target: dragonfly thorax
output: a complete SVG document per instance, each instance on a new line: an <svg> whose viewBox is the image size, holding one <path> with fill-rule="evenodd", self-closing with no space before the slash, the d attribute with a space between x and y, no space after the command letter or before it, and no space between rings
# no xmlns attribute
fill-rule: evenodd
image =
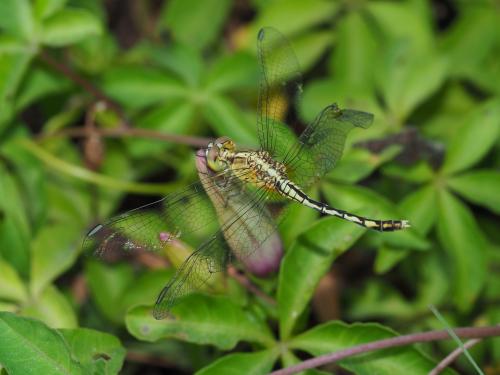
<svg viewBox="0 0 500 375"><path fill-rule="evenodd" d="M244 151L235 153L231 164L231 168L234 172L234 174L244 181L252 183L259 187L264 187L270 190L275 190L279 183L286 179L286 167L281 163L274 160L267 151L260 150L262 151Z"/></svg>
<svg viewBox="0 0 500 375"><path fill-rule="evenodd" d="M287 179L286 169L285 165L273 159L269 153L263 150L257 151L235 151L235 145L228 137L222 137L209 144L206 151L207 166L214 172L220 172L232 170L233 174L243 181L251 183L259 187L264 187L270 190L275 190L279 183Z"/></svg>

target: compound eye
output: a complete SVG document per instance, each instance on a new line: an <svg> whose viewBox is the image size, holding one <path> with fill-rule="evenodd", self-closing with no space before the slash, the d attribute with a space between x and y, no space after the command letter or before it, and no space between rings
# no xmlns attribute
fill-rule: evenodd
<svg viewBox="0 0 500 375"><path fill-rule="evenodd" d="M220 148L230 151L234 151L235 149L235 145L233 141L227 137L219 137L214 143L220 146Z"/></svg>
<svg viewBox="0 0 500 375"><path fill-rule="evenodd" d="M221 151L218 144L217 143L212 146L212 147L207 149L206 157L207 165L212 171L217 172L223 171L225 167L225 163L221 161L220 156L220 151Z"/></svg>
<svg viewBox="0 0 500 375"><path fill-rule="evenodd" d="M207 156L207 163L216 162L218 157L219 152L219 148L217 145L213 145L207 149L206 158Z"/></svg>

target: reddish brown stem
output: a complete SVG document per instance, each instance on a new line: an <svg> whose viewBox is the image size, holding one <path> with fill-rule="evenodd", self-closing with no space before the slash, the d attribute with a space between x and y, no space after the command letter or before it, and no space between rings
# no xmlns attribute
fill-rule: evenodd
<svg viewBox="0 0 500 375"><path fill-rule="evenodd" d="M388 348L404 346L419 343L451 339L447 330L438 330L406 335L381 340L355 346L345 349L313 358L296 365L283 369L272 372L271 375L287 375L294 374L301 371L340 361L340 360L357 355L369 352ZM467 327L454 329L454 333L461 338L482 338L496 336L500 336L500 326L491 326L489 327Z"/></svg>
<svg viewBox="0 0 500 375"><path fill-rule="evenodd" d="M442 360L428 375L438 375L443 371L452 363L463 353L463 349L460 347L458 347ZM466 342L463 346L466 350L470 348L482 341L483 340L476 338L478 339L472 339Z"/></svg>

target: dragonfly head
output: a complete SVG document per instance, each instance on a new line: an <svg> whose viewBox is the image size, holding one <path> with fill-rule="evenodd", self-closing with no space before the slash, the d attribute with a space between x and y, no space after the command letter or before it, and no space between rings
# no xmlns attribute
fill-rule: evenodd
<svg viewBox="0 0 500 375"><path fill-rule="evenodd" d="M230 162L234 154L235 149L235 145L233 141L226 137L222 137L217 139L213 142L209 143L206 152L206 158L208 167L215 172L219 172L224 170L229 167Z"/></svg>

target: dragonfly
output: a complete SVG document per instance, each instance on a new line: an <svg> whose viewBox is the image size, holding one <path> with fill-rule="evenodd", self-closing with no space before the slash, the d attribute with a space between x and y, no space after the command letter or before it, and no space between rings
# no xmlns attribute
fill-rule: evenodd
<svg viewBox="0 0 500 375"><path fill-rule="evenodd" d="M266 27L259 31L257 41L258 60L261 68L257 125L260 147L256 149L239 148L231 139L224 137L214 140L196 154L196 165L201 179L180 191L167 195L160 200L125 213L96 226L86 236L83 247L91 249L99 255L112 249L160 251L166 246L205 229L215 222L219 224L214 232L201 239L193 252L187 257L161 291L153 308L153 315L157 320L168 317L172 308L184 296L204 288L216 272L223 271L233 260L232 253L239 259L244 259L276 238L278 223L268 207L268 202L279 200L301 204L326 215L331 215L370 229L384 232L401 230L410 227L408 220L385 220L368 218L336 208L310 197L305 191L335 167L342 154L348 133L355 128L367 128L373 123L373 115L363 111L339 108L335 103L323 109L297 138L284 120L284 114L298 99L302 90L302 79L298 61L287 38L274 28Z"/></svg>

